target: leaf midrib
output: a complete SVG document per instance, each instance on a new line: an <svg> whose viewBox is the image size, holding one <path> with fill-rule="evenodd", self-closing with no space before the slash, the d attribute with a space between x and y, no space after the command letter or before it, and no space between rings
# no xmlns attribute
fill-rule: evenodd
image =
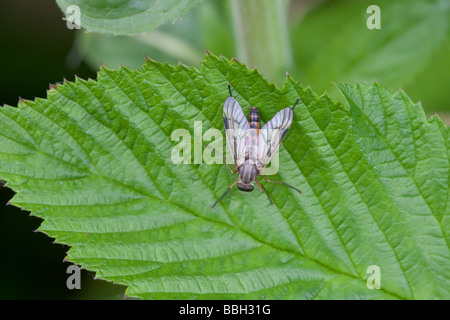
<svg viewBox="0 0 450 320"><path fill-rule="evenodd" d="M230 212L226 210L228 216L233 223L234 224L230 225L224 222L211 219L199 215L192 210L164 197L165 199L156 198L157 200L162 201L166 201L174 205L179 207L192 215L209 222L222 225L228 228L233 228L238 231L261 244L272 248L278 251L282 252L286 252L292 254L303 259L306 259L323 268L330 271L334 274L338 275L342 275L351 278L356 279L359 281L366 282L361 277L350 274L342 271L336 270L331 266L323 264L323 263L312 258L306 254L301 254L297 251L279 247L275 245L270 243L266 243L263 239L260 239L254 235L242 229L236 225L234 220L230 218ZM198 175L200 179L207 188L213 193L214 193L203 180L201 175L199 174L200 170L193 167L193 170L197 171ZM402 299L406 299L395 294L397 293L390 292L384 288L380 291L382 291L390 295ZM132 149L128 148L127 143L119 136L116 138L121 141L136 158L136 156ZM62 93L58 91L60 94L70 101L75 102L78 107L84 109L79 103L73 100ZM109 77L112 81L114 85L122 91L124 90L117 83L113 78ZM150 181L160 190L160 184L155 181L149 177ZM127 96L131 103L133 103L136 107L140 109L140 106L136 103L128 96ZM91 115L91 117L102 125L104 125L101 122L86 110L86 113ZM136 90L137 88L142 96L144 96L138 84L135 82ZM92 92L90 87L85 86L88 91L98 100ZM285 219L291 230L293 230L291 225L287 219L281 214ZM190 103L190 105L198 110L198 109L194 104ZM294 232L298 241L300 246L300 242L298 238L296 233ZM128 184L122 184L130 188L132 188ZM168 137L166 133L162 130L167 139ZM292 161L292 154L288 151ZM348 250L345 245L344 247L348 254ZM297 166L301 172L301 170L297 163ZM278 211L280 211L279 207L277 205ZM227 78L222 74L225 79Z"/></svg>

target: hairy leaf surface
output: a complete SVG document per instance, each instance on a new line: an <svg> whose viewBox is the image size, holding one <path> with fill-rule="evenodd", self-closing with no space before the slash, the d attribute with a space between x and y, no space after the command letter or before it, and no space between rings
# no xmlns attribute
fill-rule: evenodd
<svg viewBox="0 0 450 320"><path fill-rule="evenodd" d="M175 67L150 60L139 70L122 67L114 71L103 66L96 80L65 82L50 90L47 98L21 102L18 108L0 107L0 178L17 193L11 202L44 219L39 229L70 247L67 259L97 273L97 277L128 286L127 295L150 299L242 299L397 299L450 298L449 203L449 129L437 116L427 120L420 105L412 102L404 92L391 93L378 84L337 85L345 97L348 105L334 102L326 94L318 95L288 77L280 90L257 73L238 62L208 54L199 69L179 65ZM172 131L182 128L191 132L192 157L195 152L194 121L201 121L203 133L212 128L222 129L222 106L228 95L227 83L232 85L234 95L247 115L252 105L258 106L264 124L281 109L293 104L300 95L302 102L295 108L293 124L280 150L280 171L270 179L288 183L302 190L302 195L286 187L262 181L275 203L270 207L266 194L256 191L244 195L235 188L213 211L210 207L235 179L225 165L192 164L174 164L171 159L172 149L181 142L171 140ZM381 289L369 289L367 283L373 264L380 268Z"/></svg>

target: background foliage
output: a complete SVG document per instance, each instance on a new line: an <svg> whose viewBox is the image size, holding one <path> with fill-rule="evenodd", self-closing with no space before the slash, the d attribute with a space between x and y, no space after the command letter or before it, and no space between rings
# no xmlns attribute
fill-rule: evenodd
<svg viewBox="0 0 450 320"><path fill-rule="evenodd" d="M375 79L391 90L396 90L400 87L410 93L413 100L421 100L424 107L430 113L448 111L450 98L446 85L450 80L450 30L449 26L450 4L445 0L404 0L394 1L384 0L370 1L350 0L312 1L259 1L253 10L247 10L245 4L253 1L232 1L212 0L204 2L174 24L166 24L147 34L137 34L133 36L116 36L94 33L78 33L77 43L82 57L94 68L98 68L100 61L113 68L120 62L125 65L137 67L142 64L143 54L175 65L179 60L188 65L198 66L205 48L228 57L234 56L251 67L256 66L267 78L280 84L286 71L305 85L309 85L319 92L329 89L334 99L342 99L329 81L342 82L362 81L367 83ZM381 7L381 30L369 30L365 24L370 14L366 13L367 7L374 4ZM269 16L264 20L266 10L279 13L277 17ZM273 32L266 31L263 25L267 25Z"/></svg>
<svg viewBox="0 0 450 320"><path fill-rule="evenodd" d="M290 6L272 25L272 29L288 30L288 40L275 33L267 43L251 43L238 33L244 28L258 29L257 19L237 14L235 9L246 4L239 1L205 1L175 23L164 24L148 34L140 34L130 37L104 35L66 30L60 11L53 1L36 3L28 0L22 5L4 2L0 3L3 25L1 37L2 51L1 103L16 105L19 96L30 99L44 96L49 83L60 82L62 78L72 79L75 73L83 78L94 77L100 61L115 69L119 62L132 67L142 65L144 54L158 60L176 64L178 60L198 66L205 48L229 57L234 56L258 69L271 80L280 83L286 70L305 85L311 85L315 91L328 90L335 100L342 98L328 81L345 82L356 80L370 81L375 78L393 91L400 86L416 101L420 99L428 114L438 112L445 120L450 100L447 84L449 80L449 2L443 1L369 1L311 1L277 1L275 9ZM67 248L51 244L51 240L40 234L29 233L40 224L39 220L26 217L26 213L9 206L1 208L5 214L1 214L3 232L2 251L10 265L2 264L5 288L1 293L7 297L59 297L63 294L72 295L65 288L65 265L60 263ZM369 4L379 4L382 9L382 30L369 30L365 27L366 9ZM254 48L272 49L265 59L251 54L242 55L247 42ZM12 197L12 191L1 187L3 204ZM23 28L9 28L20 20ZM88 281L82 293L89 293ZM242 24L243 18L253 23ZM97 281L94 288L104 285ZM23 223L31 223L24 230ZM245 13L245 7L237 12ZM270 2L265 3L270 10Z"/></svg>

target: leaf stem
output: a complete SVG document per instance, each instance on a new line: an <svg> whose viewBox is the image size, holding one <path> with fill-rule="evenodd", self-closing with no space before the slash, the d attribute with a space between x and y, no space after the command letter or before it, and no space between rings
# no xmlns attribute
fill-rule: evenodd
<svg viewBox="0 0 450 320"><path fill-rule="evenodd" d="M287 24L286 11L288 4L288 0L231 0L232 13L234 30L238 59L245 63L250 67L257 67L262 74L271 81L279 82L283 81L287 70L292 64L292 55Z"/></svg>

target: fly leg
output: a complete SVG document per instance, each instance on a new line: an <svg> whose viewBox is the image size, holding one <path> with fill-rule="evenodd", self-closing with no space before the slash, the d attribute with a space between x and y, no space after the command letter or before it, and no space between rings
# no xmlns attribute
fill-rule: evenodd
<svg viewBox="0 0 450 320"><path fill-rule="evenodd" d="M219 152L214 148L209 146L210 145L205 145L204 148L207 148L211 149L223 157L224 160L231 173L234 174L238 171L236 170L233 171L227 161L224 155Z"/></svg>
<svg viewBox="0 0 450 320"><path fill-rule="evenodd" d="M276 181L270 180L264 175L261 174L264 179L268 182L281 184L289 187L297 191L301 194L303 194L301 193L303 192L298 189L290 185L283 182Z"/></svg>
<svg viewBox="0 0 450 320"><path fill-rule="evenodd" d="M263 192L264 191L268 197L269 200L271 205L273 205L274 204L270 196L267 191L257 178L255 180L261 192Z"/></svg>
<svg viewBox="0 0 450 320"><path fill-rule="evenodd" d="M211 207L211 209L215 209L214 208L220 201L221 200L223 199L238 182L240 179L238 178L224 193Z"/></svg>

